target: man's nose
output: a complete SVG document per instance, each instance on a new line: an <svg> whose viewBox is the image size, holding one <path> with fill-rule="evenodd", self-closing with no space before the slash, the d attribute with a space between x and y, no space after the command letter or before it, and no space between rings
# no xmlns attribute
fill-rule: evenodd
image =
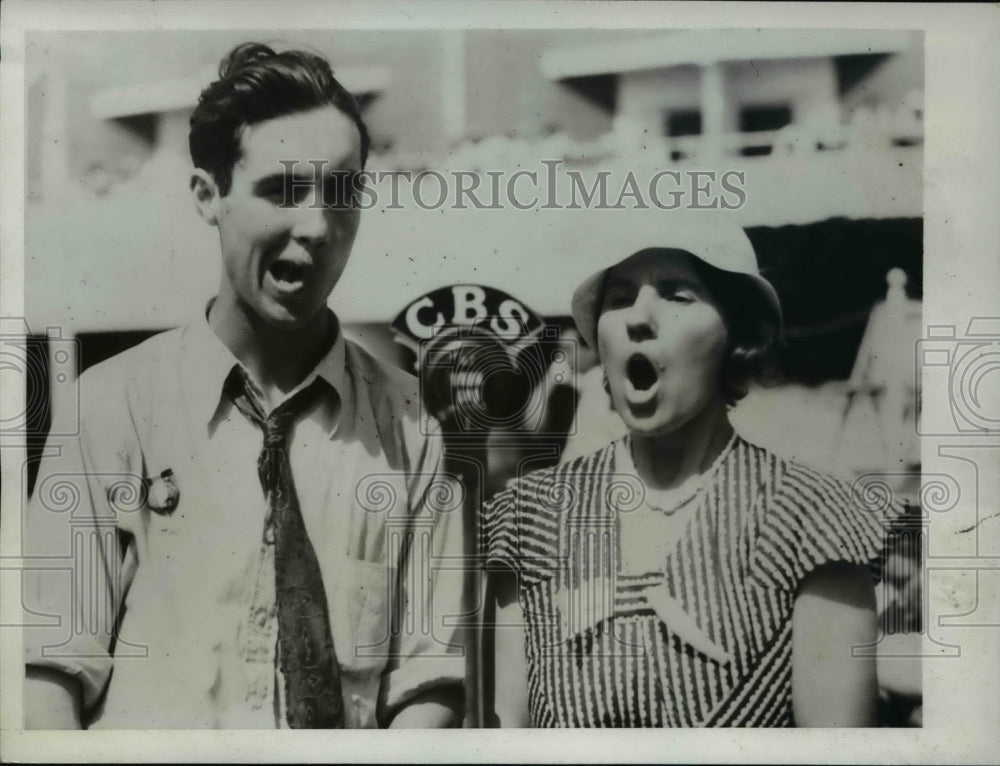
<svg viewBox="0 0 1000 766"><path fill-rule="evenodd" d="M626 316L626 325L629 338L632 342L637 342L656 338L658 329L654 314L654 307L657 296L656 290L652 286L644 285L639 290L635 299Z"/></svg>
<svg viewBox="0 0 1000 766"><path fill-rule="evenodd" d="M292 235L295 240L304 246L316 247L326 243L330 235L330 215L319 190L313 189L303 198L293 211L294 220Z"/></svg>

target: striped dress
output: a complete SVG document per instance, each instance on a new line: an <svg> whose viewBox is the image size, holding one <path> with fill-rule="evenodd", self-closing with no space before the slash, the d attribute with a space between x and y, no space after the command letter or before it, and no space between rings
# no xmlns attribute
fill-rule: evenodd
<svg viewBox="0 0 1000 766"><path fill-rule="evenodd" d="M513 481L484 508L482 531L487 560L516 570L525 622L530 720L535 727L606 727L793 726L791 684L792 612L796 587L806 574L825 562L844 561L871 564L875 576L888 522L904 510L894 505L867 508L848 483L787 460L736 436L706 477L688 520L662 557L663 566L630 569L620 549L624 516L643 507L643 487L632 471L623 471L621 439L596 453Z"/></svg>

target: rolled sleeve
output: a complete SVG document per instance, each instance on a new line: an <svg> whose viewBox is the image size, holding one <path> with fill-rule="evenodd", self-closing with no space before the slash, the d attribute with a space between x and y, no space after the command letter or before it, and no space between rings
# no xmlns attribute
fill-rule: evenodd
<svg viewBox="0 0 1000 766"><path fill-rule="evenodd" d="M97 402L87 409L95 415L85 421L80 436L50 437L31 501L27 504L23 521L23 553L29 564L24 573L22 594L25 613L23 644L26 665L59 671L74 678L81 686L81 701L85 712L97 703L107 684L114 664L110 652L119 616L121 596L128 583L129 574L118 528L118 511L140 503L143 492L141 478L130 471L123 444L110 441L113 428Z"/></svg>
<svg viewBox="0 0 1000 766"><path fill-rule="evenodd" d="M435 430L426 440L411 494L412 502L413 535L400 571L397 612L399 623L394 650L383 675L379 701L380 719L388 721L409 701L426 690L444 685L461 685L464 677L464 638L460 622L463 584L463 500L460 486L455 478L443 473L443 445L440 433Z"/></svg>

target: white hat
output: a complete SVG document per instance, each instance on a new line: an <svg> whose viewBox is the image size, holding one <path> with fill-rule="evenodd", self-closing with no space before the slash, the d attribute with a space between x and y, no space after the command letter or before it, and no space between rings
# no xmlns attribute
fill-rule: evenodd
<svg viewBox="0 0 1000 766"><path fill-rule="evenodd" d="M752 244L742 228L721 216L708 214L695 216L658 211L656 216L645 215L637 218L637 225L622 233L620 246L607 253L605 266L584 280L574 291L571 304L572 316L581 335L588 345L596 350L596 329L602 297L601 293L604 277L608 270L643 250L655 248L684 250L704 263L723 272L746 277L745 284L756 291L780 323L781 319L780 303L775 289L760 273Z"/></svg>

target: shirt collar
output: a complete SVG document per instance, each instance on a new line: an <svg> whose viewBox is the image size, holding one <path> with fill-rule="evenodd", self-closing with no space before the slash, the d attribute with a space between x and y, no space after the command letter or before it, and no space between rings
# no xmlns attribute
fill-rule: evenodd
<svg viewBox="0 0 1000 766"><path fill-rule="evenodd" d="M188 405L199 424L210 425L218 413L226 380L234 366L240 365L239 361L214 332L208 322L208 311L213 303L209 302L204 311L188 326L184 340L184 358L182 369L188 391ZM345 341L337 316L329 312L335 327L334 342L313 370L304 379L302 383L296 390L309 384L318 376L331 386L339 407L338 417L331 418L331 436L341 416L353 400L350 388L350 379L346 372Z"/></svg>

